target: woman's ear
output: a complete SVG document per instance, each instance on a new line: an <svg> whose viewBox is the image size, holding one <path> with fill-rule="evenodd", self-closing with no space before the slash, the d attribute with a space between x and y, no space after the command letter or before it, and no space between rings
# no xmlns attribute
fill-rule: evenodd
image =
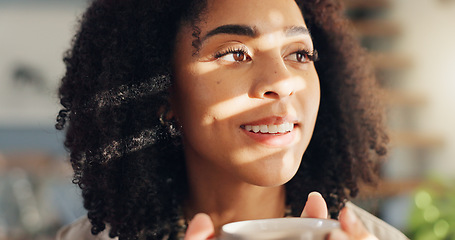
<svg viewBox="0 0 455 240"><path fill-rule="evenodd" d="M163 101L164 103L160 106L158 110L159 120L161 125L168 129L168 130L172 135L177 134L175 135L180 135L180 131L182 127L180 123L179 124L178 109L178 102L174 90L172 86L168 91L167 96L164 97L165 101Z"/></svg>
<svg viewBox="0 0 455 240"><path fill-rule="evenodd" d="M159 119L161 124L166 125L166 124L174 119L175 121L175 116L174 111L172 107L172 104L168 101L169 102L164 104L159 108L158 113Z"/></svg>
<svg viewBox="0 0 455 240"><path fill-rule="evenodd" d="M167 119L175 119L177 118L176 111L177 102L175 93L175 89L174 86L171 86L168 91L167 98L167 117L170 117Z"/></svg>

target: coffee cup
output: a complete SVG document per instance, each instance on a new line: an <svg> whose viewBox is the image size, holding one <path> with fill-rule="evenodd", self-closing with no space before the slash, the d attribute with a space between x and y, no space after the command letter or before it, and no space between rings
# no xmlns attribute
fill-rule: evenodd
<svg viewBox="0 0 455 240"><path fill-rule="evenodd" d="M220 240L285 240L324 240L328 233L335 229L340 228L339 222L334 220L309 218L298 218L279 218L265 219L242 221L225 224L221 230Z"/></svg>

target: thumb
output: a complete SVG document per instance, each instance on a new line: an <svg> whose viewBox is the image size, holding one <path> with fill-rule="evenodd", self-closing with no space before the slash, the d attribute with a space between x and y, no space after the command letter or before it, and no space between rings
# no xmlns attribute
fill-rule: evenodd
<svg viewBox="0 0 455 240"><path fill-rule="evenodd" d="M205 240L214 236L214 227L213 223L211 219L208 215L203 213L200 213L195 215L195 216L191 221L186 232L184 240Z"/></svg>
<svg viewBox="0 0 455 240"><path fill-rule="evenodd" d="M308 196L308 198L304 208L302 212L301 217L306 218L327 218L328 214L327 205L324 199L320 193L316 192L311 192Z"/></svg>
<svg viewBox="0 0 455 240"><path fill-rule="evenodd" d="M372 240L377 240L377 238L370 234L366 229L362 223L351 209L350 209L346 207L341 210L339 218L340 225L342 230L349 236L353 239Z"/></svg>

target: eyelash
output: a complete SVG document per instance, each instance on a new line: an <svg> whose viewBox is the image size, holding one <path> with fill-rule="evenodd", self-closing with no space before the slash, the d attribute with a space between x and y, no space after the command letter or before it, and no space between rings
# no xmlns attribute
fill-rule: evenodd
<svg viewBox="0 0 455 240"><path fill-rule="evenodd" d="M308 58L308 61L311 62L311 61L314 62L319 60L319 58L318 53L316 49L314 49L311 51L310 51L306 49L301 49L291 53L294 54L301 54L305 56L305 58Z"/></svg>
<svg viewBox="0 0 455 240"><path fill-rule="evenodd" d="M242 48L229 48L227 49L216 53L212 56L216 59L218 59L228 54L235 53L241 53L247 55L245 56L249 56L248 51ZM310 51L306 49L301 49L291 53L294 54L300 54L304 55L309 58L308 59L309 61L313 61L314 62L319 60L319 58L318 53L316 49L313 49L313 51Z"/></svg>
<svg viewBox="0 0 455 240"><path fill-rule="evenodd" d="M241 53L247 55L248 55L248 51L246 49L240 48L228 48L228 49L221 51L218 52L214 54L214 58L217 59L222 57L228 54L235 53Z"/></svg>

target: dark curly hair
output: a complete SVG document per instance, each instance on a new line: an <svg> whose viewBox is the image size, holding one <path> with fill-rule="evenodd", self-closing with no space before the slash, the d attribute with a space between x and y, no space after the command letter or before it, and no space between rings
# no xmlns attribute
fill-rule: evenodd
<svg viewBox="0 0 455 240"><path fill-rule="evenodd" d="M186 195L187 187L186 170L181 141L178 130L160 123L160 114L168 103L168 91L173 79L171 60L176 35L182 20L193 24L195 49L200 32L197 26L199 19L206 6L206 0L129 0L95 0L82 17L79 30L72 42L72 47L65 55L66 70L59 92L63 109L58 113L56 129L66 129L65 147L70 151L70 160L75 173L73 182L79 185L92 227L92 234L98 234L109 224L111 237L117 236L121 239L161 239L165 236L176 237L178 219L181 214L181 204ZM344 17L342 5L336 0L296 0L302 12L321 60L315 63L319 75L321 90L321 102L313 137L305 153L300 167L295 177L286 184L287 202L296 216L300 213L310 191L320 191L327 201L330 213L335 217L347 199L358 194L358 182L375 183L378 165L385 156L387 140L383 126L382 111L378 101L372 69L367 66L366 54L350 31L350 25Z"/></svg>

